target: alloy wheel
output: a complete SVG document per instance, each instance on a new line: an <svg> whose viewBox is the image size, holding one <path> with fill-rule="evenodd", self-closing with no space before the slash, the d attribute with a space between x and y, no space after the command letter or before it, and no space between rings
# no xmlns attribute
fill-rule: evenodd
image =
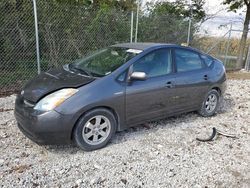
<svg viewBox="0 0 250 188"><path fill-rule="evenodd" d="M101 143L106 140L110 133L111 129L111 124L108 118L102 115L97 115L88 120L85 124L82 131L82 136L85 142L91 145L97 145Z"/></svg>
<svg viewBox="0 0 250 188"><path fill-rule="evenodd" d="M205 108L208 113L210 113L214 111L216 107L218 100L216 95L212 93L213 94L210 94L207 98L206 102L205 103Z"/></svg>

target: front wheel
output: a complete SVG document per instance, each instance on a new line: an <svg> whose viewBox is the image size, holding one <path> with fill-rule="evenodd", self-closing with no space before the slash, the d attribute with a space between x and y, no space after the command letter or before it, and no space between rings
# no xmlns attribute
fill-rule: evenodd
<svg viewBox="0 0 250 188"><path fill-rule="evenodd" d="M86 113L78 122L74 130L73 134L76 144L82 149L86 151L89 151L98 149L103 147L109 142L116 130L116 120L113 114L113 113L106 109L102 108L98 109L96 109Z"/></svg>
<svg viewBox="0 0 250 188"><path fill-rule="evenodd" d="M218 91L213 89L214 90L209 91L204 100L201 106L201 109L198 111L200 115L204 117L208 117L213 116L216 112L219 106L220 95L219 95Z"/></svg>

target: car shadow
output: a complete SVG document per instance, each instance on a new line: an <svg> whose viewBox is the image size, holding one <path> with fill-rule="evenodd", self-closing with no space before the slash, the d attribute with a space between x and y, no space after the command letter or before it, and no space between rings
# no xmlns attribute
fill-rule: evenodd
<svg viewBox="0 0 250 188"><path fill-rule="evenodd" d="M221 99L220 106L218 109L217 114L222 114L227 112L234 108L234 107L236 104L233 98L230 94L225 94L225 96Z"/></svg>
<svg viewBox="0 0 250 188"><path fill-rule="evenodd" d="M139 124L122 131L115 134L110 142L106 147L107 148L112 147L112 145L121 144L125 142L131 138L133 136L137 137L138 136L142 136L148 134L149 132L152 133L156 131L161 127L173 128L174 127L182 122L186 122L187 123L192 121L199 116L198 114L194 112L189 112L191 113L185 113L180 115L162 119L157 121L155 121L147 122L143 124ZM73 143L72 144L64 145L47 145L43 146L47 152L55 154L71 154L73 155L79 152L83 152L83 153L87 152L82 150ZM98 152L98 150L95 151Z"/></svg>
<svg viewBox="0 0 250 188"><path fill-rule="evenodd" d="M152 133L157 131L158 129L163 127L169 129L173 128L179 125L184 122L187 123L194 121L195 119L199 117L199 115L195 112L191 112L189 113L185 113L180 115L162 119L157 121L155 121L147 122L143 124L139 124L133 127L131 127L123 131L119 132L116 133L110 142L106 147L107 148L111 147L114 145L121 144L132 138L132 136L134 140L136 138L134 137L145 136L149 133ZM59 154L73 155L80 152L86 153L87 152L82 150L74 144L70 144L68 145L50 145L44 146L48 153ZM93 151L98 153L98 150Z"/></svg>
<svg viewBox="0 0 250 188"><path fill-rule="evenodd" d="M162 119L161 120L148 122L131 127L123 131L119 132L116 133L110 143L105 147L110 147L115 144L120 144L127 141L129 138L130 140L130 135L137 136L145 135L149 133L148 132L152 133L156 131L160 128L163 127L169 129L179 126L184 122L189 123L195 120L201 116L196 112L188 112L190 113L185 113L175 116ZM59 154L60 153L74 154L80 151L84 152L74 144L69 144L71 145L53 145L45 146L45 147L48 152L55 153ZM218 109L217 114L223 114L233 109L236 103L230 94L226 94L224 98L221 99L220 107Z"/></svg>

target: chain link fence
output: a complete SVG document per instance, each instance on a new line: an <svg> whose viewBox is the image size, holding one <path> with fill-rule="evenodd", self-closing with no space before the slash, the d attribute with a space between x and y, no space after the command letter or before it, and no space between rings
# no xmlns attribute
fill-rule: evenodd
<svg viewBox="0 0 250 188"><path fill-rule="evenodd" d="M96 10L85 6L76 6L55 2L57 1L38 1L37 6L40 53L40 59L41 71L45 71L51 68L60 66L64 64L69 63L85 55L91 51L120 42L130 42L130 19L131 13L127 11L117 9L105 8ZM0 1L0 52L1 56L0 63L0 86L2 94L10 92L14 92L20 89L22 85L37 74L35 33L33 4L31 0L25 0L21 1Z"/></svg>
<svg viewBox="0 0 250 188"><path fill-rule="evenodd" d="M9 90L14 91L18 90L22 85L24 80L26 80L32 77L36 74L36 63L35 61L36 57L35 48L34 25L33 10L32 1L27 1L23 4L18 3L14 3L11 1L1 1L0 4L0 83L1 93L8 92Z"/></svg>
<svg viewBox="0 0 250 188"><path fill-rule="evenodd" d="M180 44L185 43L187 42L188 32L188 23L189 23L188 19L184 19L171 14L151 15L143 14L139 16L138 33L138 41L143 42L152 42L167 43ZM196 29L193 24L191 33L194 33L195 29ZM195 23L195 20L193 20L193 23Z"/></svg>
<svg viewBox="0 0 250 188"><path fill-rule="evenodd" d="M204 36L196 37L194 41L193 42L193 46L221 60L228 71L235 70L237 70L236 64L239 45L240 41L239 37L234 37L237 36L241 36L243 31L239 30L229 29L224 35L220 36ZM247 54L248 50L248 46L250 45L250 41L248 38L246 45L243 60L246 61Z"/></svg>
<svg viewBox="0 0 250 188"><path fill-rule="evenodd" d="M38 9L39 23L39 36L41 56L41 68L43 72L50 68L59 66L70 62L85 55L91 51L120 42L129 42L130 38L130 12L126 12L122 10L112 9L108 8L104 9L94 10L83 6L59 5L59 7L57 2L39 1L37 5Z"/></svg>
<svg viewBox="0 0 250 188"><path fill-rule="evenodd" d="M131 36L131 11L127 11L107 7L96 9L92 7L71 5L54 1L37 1L38 29L40 52L40 67L41 71L46 71L50 69L73 61L81 57L94 50L117 43L134 41L136 35ZM0 48L1 58L0 71L1 81L0 79L1 93L6 93L20 90L22 85L37 74L36 47L33 3L31 0L13 1L8 0L0 3L0 25L1 23ZM154 42L181 43L186 42L187 36L188 20L184 20L172 15L158 15L144 14L140 11L139 15L138 34L138 41L143 42ZM133 18L133 31L135 31L136 15Z"/></svg>
<svg viewBox="0 0 250 188"><path fill-rule="evenodd" d="M136 11L131 24L131 11L116 8L116 9L108 7L94 8L90 6L78 5L78 6L57 1L42 0L44 1L37 1L38 29L40 52L40 65L41 71L46 71L52 68L60 66L78 59L94 50L111 45L116 43L135 41L136 37L138 42L159 42L181 44L187 42L189 20L180 16L165 14L151 14L148 12L139 11L138 24L138 32L135 32L136 28ZM36 59L36 46L34 13L32 0L8 0L0 2L0 91L0 95L18 91L22 86L26 82L37 74L38 70ZM214 45L214 41L205 37L195 37L194 34L199 28L197 21L193 19L191 30L191 45L206 52L210 48ZM227 41L225 35L224 39L209 53L225 61L222 56ZM227 55L235 54L231 50L235 48L232 41ZM235 64L229 60L228 65ZM137 38L133 33L138 33ZM131 39L131 28L133 34Z"/></svg>

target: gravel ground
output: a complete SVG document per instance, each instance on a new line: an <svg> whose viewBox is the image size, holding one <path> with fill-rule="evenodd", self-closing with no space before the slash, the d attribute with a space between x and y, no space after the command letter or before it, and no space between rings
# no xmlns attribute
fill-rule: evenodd
<svg viewBox="0 0 250 188"><path fill-rule="evenodd" d="M39 146L28 139L18 130L13 114L13 108L15 96L0 98L0 147L0 187L250 187L250 80L229 80L226 94L217 115L210 118L204 118L194 113L190 113L156 122L149 123L149 127L137 127L117 134L106 148L92 152L84 152L74 146ZM206 137L211 134L213 126L225 132L236 134L238 139L220 136L212 142L198 142L195 137Z"/></svg>

